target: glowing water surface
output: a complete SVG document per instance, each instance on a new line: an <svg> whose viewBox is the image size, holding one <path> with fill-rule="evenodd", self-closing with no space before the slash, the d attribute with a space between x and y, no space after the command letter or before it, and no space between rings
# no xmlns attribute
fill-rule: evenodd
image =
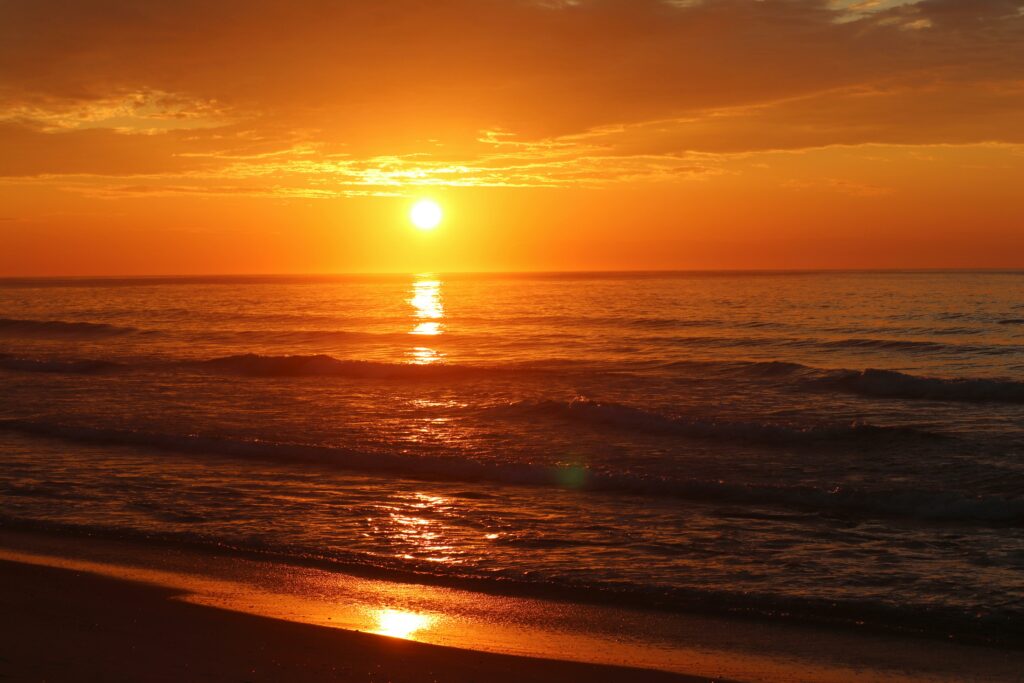
<svg viewBox="0 0 1024 683"><path fill-rule="evenodd" d="M635 609L652 608L843 623L850 629L909 626L937 637L1021 637L1024 482L1024 273L587 274L148 279L0 282L0 525L111 539L154 538L172 547L226 549L282 559L286 564L249 571L232 591L290 595L251 601L271 613L433 642L566 657L564 650L673 668L678 653L719 646L662 612L610 611L525 600L537 595L584 603L599 595ZM357 580L284 568L300 562L432 581L408 599L392 584L353 595ZM481 587L524 598L456 597Z"/></svg>

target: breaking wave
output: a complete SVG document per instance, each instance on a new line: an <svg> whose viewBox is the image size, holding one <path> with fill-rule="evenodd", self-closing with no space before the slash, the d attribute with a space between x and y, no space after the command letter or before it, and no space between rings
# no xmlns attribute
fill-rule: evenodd
<svg viewBox="0 0 1024 683"><path fill-rule="evenodd" d="M976 402L1002 402L1017 403L1024 402L1024 382L1004 379L974 378L949 379L922 377L889 370L868 369L863 371L836 371L814 382L820 386L827 388L871 397Z"/></svg>
<svg viewBox="0 0 1024 683"><path fill-rule="evenodd" d="M715 505L757 505L788 508L818 514L878 517L904 517L963 524L1024 526L1024 499L995 496L969 496L943 491L899 489L879 490L735 483L719 480L703 480L573 467L547 466L534 463L481 461L456 455L408 455L386 451L371 451L332 446L186 434L170 434L128 429L97 428L36 420L0 419L0 429L27 435L101 445L142 447L151 450L263 460L283 464L310 464L372 474L386 474L417 479L462 482L489 482L514 485L562 487L595 492L677 498Z"/></svg>
<svg viewBox="0 0 1024 683"><path fill-rule="evenodd" d="M651 371L677 372L746 383L756 382L782 389L839 392L875 398L934 400L940 401L1024 403L1024 381L992 378L934 378L882 369L851 370L847 369L826 370L786 361L737 361L689 360L653 365L641 363L635 365L599 366L576 360L566 359L485 365L467 365L446 363L422 364L339 358L324 354L296 355L266 355L248 353L194 361L158 361L135 365L116 361L86 358L33 358L0 353L0 369L11 371L80 374L121 371L141 368L171 371L183 369L261 378L316 377L336 377L372 380L454 380L515 373L601 374ZM568 405L552 401L533 406L533 410L552 412L598 423L692 436L718 437L732 434L733 439L786 444L838 439L906 435L915 430L879 427L857 423L839 426L804 426L711 422L665 416L624 405L580 400ZM531 409L525 404L518 409ZM133 328L113 328L128 331Z"/></svg>

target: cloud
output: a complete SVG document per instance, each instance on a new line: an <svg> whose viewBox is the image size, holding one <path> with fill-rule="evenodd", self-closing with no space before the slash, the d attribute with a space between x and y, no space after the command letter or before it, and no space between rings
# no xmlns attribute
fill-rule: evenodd
<svg viewBox="0 0 1024 683"><path fill-rule="evenodd" d="M214 101L194 101L182 96L156 91L138 91L85 100L53 100L28 98L24 101L0 103L0 121L18 123L47 132L60 132L93 128L109 128L125 134L153 134L171 130L213 127L227 124L231 120Z"/></svg>
<svg viewBox="0 0 1024 683"><path fill-rule="evenodd" d="M167 191L261 191L236 181L323 197L424 185L550 187L705 177L722 171L721 155L872 143L925 145L1024 142L1024 3L1013 0L856 0L707 0L683 3L654 0L480 0L305 2L171 0L37 3L6 0L0 12L0 176L150 176ZM111 192L138 186L114 180Z"/></svg>

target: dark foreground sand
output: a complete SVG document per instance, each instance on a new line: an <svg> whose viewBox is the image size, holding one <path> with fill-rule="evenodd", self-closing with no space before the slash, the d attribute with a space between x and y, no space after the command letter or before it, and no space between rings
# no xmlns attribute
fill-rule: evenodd
<svg viewBox="0 0 1024 683"><path fill-rule="evenodd" d="M173 590L125 582L73 571L0 561L0 681L260 681L487 682L553 683L619 681L654 682L707 680L658 672L497 655L422 644L397 639L252 616L172 600Z"/></svg>

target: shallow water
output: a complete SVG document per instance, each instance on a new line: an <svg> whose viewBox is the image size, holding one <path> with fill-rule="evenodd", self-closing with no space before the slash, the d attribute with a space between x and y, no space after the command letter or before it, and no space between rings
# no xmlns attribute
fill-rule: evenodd
<svg viewBox="0 0 1024 683"><path fill-rule="evenodd" d="M1024 600L1024 273L904 273L693 274L7 281L0 284L0 490L3 524L254 551L394 574L431 576L453 585L498 586L504 591L657 607L875 625L1000 640L1020 639Z"/></svg>

